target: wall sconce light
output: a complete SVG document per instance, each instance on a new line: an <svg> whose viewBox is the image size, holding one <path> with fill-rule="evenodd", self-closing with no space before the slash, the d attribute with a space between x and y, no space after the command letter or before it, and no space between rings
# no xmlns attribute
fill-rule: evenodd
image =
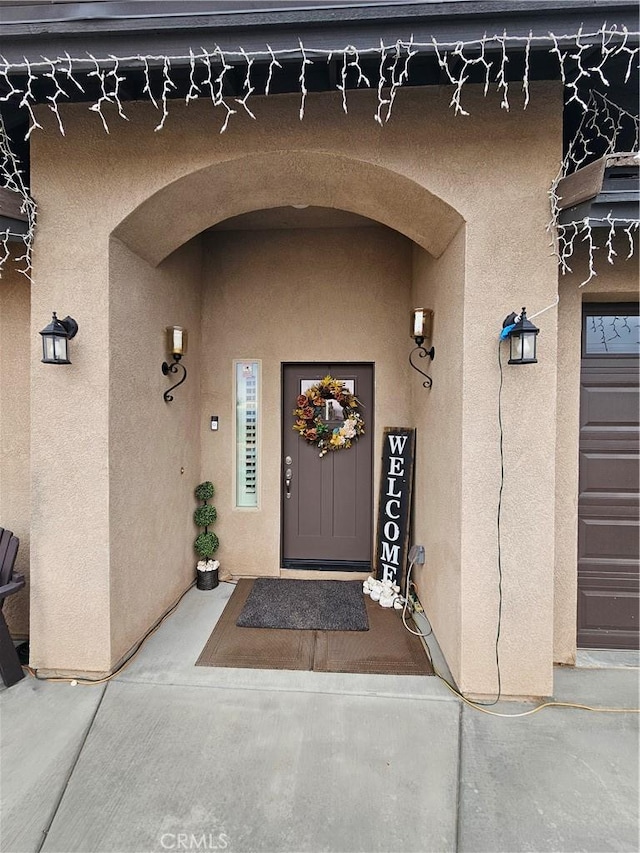
<svg viewBox="0 0 640 853"><path fill-rule="evenodd" d="M536 352L536 340L539 330L526 316L526 310L523 306L519 319L514 312L505 318L501 335L502 339L509 338L510 346L510 357L508 363L516 365L537 363Z"/></svg>
<svg viewBox="0 0 640 853"><path fill-rule="evenodd" d="M43 348L43 357L41 361L48 364L71 364L68 355L68 341L74 337L78 330L78 324L70 315L59 321L55 312L53 312L52 321L41 332Z"/></svg>
<svg viewBox="0 0 640 853"><path fill-rule="evenodd" d="M172 402L173 396L169 393L185 381L187 374L186 368L179 362L187 350L187 344L188 334L186 330L178 326L172 326L166 328L167 340L167 350L173 359L172 363L163 362L162 367L162 372L166 377L169 373L176 374L179 368L183 370L183 376L179 381L164 392L163 399L167 402Z"/></svg>
<svg viewBox="0 0 640 853"><path fill-rule="evenodd" d="M411 316L411 336L415 342L416 346L411 352L409 356L409 364L427 380L423 383L423 387L428 388L432 388L432 379L414 363L413 358L416 352L420 358L424 358L429 357L432 361L435 356L435 350L433 346L428 350L423 346L425 339L431 339L433 331L433 319L434 313L432 310L421 308L412 309Z"/></svg>

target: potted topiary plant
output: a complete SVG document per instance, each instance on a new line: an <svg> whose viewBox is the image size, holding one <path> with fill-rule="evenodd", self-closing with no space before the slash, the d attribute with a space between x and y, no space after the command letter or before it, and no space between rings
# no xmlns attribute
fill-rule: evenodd
<svg viewBox="0 0 640 853"><path fill-rule="evenodd" d="M195 490L195 497L203 503L194 511L194 522L197 527L204 528L204 532L199 533L194 542L194 548L200 559L197 564L197 588L203 590L211 590L218 586L219 580L218 575L219 561L211 559L220 544L216 534L209 531L208 527L214 523L217 517L217 509L207 502L214 496L214 486L209 480L197 486Z"/></svg>

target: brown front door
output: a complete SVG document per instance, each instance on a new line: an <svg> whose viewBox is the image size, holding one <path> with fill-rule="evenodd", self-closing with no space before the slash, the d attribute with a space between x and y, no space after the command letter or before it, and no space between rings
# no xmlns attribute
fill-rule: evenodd
<svg viewBox="0 0 640 853"><path fill-rule="evenodd" d="M372 490L373 364L313 363L312 364L283 364L282 541L282 566L291 569L344 570L369 571L371 567L372 541ZM345 381L363 406L360 410L365 423L365 432L351 448L327 453L321 459L317 448L305 442L293 428L296 399L305 388L327 375Z"/></svg>
<svg viewBox="0 0 640 853"><path fill-rule="evenodd" d="M639 567L639 476L638 462L639 440L638 347L639 318L637 304L596 303L584 305L583 325L580 424L580 469L578 515L578 648L638 649Z"/></svg>

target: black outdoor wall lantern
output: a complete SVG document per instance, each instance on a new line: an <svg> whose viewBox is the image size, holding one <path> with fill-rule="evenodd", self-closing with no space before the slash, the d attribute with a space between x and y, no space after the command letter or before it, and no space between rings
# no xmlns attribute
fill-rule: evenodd
<svg viewBox="0 0 640 853"><path fill-rule="evenodd" d="M71 364L68 355L68 341L74 337L78 330L78 323L69 316L60 321L57 317L56 312L54 312L50 323L40 333L42 337L43 351L42 362L48 364Z"/></svg>
<svg viewBox="0 0 640 853"><path fill-rule="evenodd" d="M186 368L179 362L187 350L187 344L188 334L186 330L179 326L172 326L166 328L167 338L167 350L173 359L172 363L163 362L162 367L162 373L165 375L177 373L179 368L183 371L183 376L179 381L164 392L163 399L167 402L172 402L173 396L169 393L185 381L187 374Z"/></svg>
<svg viewBox="0 0 640 853"><path fill-rule="evenodd" d="M519 319L513 312L504 320L502 336L509 338L510 348L510 357L508 363L516 365L537 363L536 348L537 336L540 330L526 317L526 310L523 306Z"/></svg>
<svg viewBox="0 0 640 853"><path fill-rule="evenodd" d="M423 346L425 339L431 339L433 330L433 311L428 309L420 308L412 309L411 316L411 335L416 345L409 355L409 364L427 380L423 382L423 387L428 388L432 387L432 379L414 363L413 358L416 353L421 358L429 357L432 361L435 356L435 350L433 346L428 350Z"/></svg>

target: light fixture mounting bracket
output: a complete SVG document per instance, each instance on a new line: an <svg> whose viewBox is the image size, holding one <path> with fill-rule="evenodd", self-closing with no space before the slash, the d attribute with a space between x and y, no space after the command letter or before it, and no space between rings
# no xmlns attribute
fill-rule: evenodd
<svg viewBox="0 0 640 853"><path fill-rule="evenodd" d="M433 345L428 351L423 345L425 339L421 337L415 337L416 346L409 355L409 362L412 367L423 376L425 377L425 381L422 383L424 388L429 389L431 388L433 383L432 378L419 367L413 360L415 353L420 359L429 358L432 362L435 357L435 349Z"/></svg>
<svg viewBox="0 0 640 853"><path fill-rule="evenodd" d="M173 354L174 361L172 363L162 362L162 372L165 376L170 374L177 374L179 367L183 372L183 376L179 381L164 392L163 398L166 402L170 402L174 399L170 392L182 384L186 380L187 374L185 366L180 362L181 356L180 354Z"/></svg>

